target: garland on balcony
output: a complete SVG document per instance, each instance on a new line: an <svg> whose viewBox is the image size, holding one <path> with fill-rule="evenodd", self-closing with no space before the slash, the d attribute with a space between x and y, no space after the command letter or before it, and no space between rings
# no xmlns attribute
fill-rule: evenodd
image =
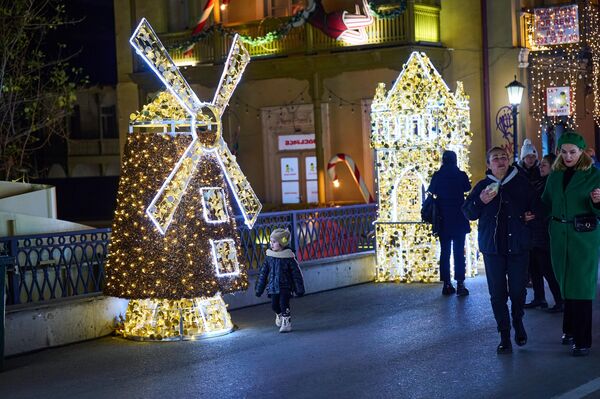
<svg viewBox="0 0 600 399"><path fill-rule="evenodd" d="M239 34L240 40L245 43L252 46L262 46L284 38L293 28L302 26L306 23L311 13L305 9L299 11L295 14L285 23L279 26L276 30L269 32L262 36L252 37L248 35ZM374 16L379 19L392 19L397 17L403 13L406 9L407 0L373 0L368 3L371 11ZM226 35L233 36L239 33L232 29L226 28L220 25L213 25L190 37L189 39L166 46L170 50L181 50L185 51L195 44L212 35L216 32Z"/></svg>
<svg viewBox="0 0 600 399"><path fill-rule="evenodd" d="M371 11L373 15L379 19L392 19L397 17L402 14L406 10L407 4L407 0L377 0L373 1L369 1L369 6Z"/></svg>

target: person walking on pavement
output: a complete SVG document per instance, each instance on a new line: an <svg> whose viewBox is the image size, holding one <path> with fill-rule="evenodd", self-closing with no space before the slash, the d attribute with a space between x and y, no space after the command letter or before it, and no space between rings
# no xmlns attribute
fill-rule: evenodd
<svg viewBox="0 0 600 399"><path fill-rule="evenodd" d="M526 296L527 270L531 240L530 222L535 218L536 200L534 190L525 177L513 166L509 166L508 153L503 148L495 147L487 152L487 167L486 178L478 182L461 207L468 220L478 220L478 236L479 250L483 255L486 275L492 308L501 340L497 348L497 354L513 353L510 337L511 324L507 301L510 296L511 302L512 323L515 333L514 338L517 345L522 346L527 343L527 334L523 324L523 307Z"/></svg>
<svg viewBox="0 0 600 399"><path fill-rule="evenodd" d="M523 174L534 187L538 185L541 178L539 168L538 154L537 150L530 139L524 139L520 152L520 161L515 164L519 172ZM531 271L536 267L531 263L533 258L530 253L530 262L528 272L528 279L527 288L533 288L533 278ZM541 308L545 305L541 304L540 303ZM548 307L546 302L545 307Z"/></svg>
<svg viewBox="0 0 600 399"><path fill-rule="evenodd" d="M457 156L455 152L446 150L442 155L442 166L433 174L430 185L427 191L436 196L437 205L441 215L441 221L438 235L440 240L440 279L443 283L442 295L451 295L455 293L459 296L467 296L469 292L464 283L466 267L464 250L466 234L470 232L469 222L462 213L461 208L465 198L465 192L469 191L471 187L467 174L459 169L457 165ZM452 285L450 271L450 257L452 250L454 261L454 277L457 283L457 289Z"/></svg>
<svg viewBox="0 0 600 399"><path fill-rule="evenodd" d="M530 274L532 279L534 296L533 300L523 306L527 309L539 307L543 309L548 307L545 297L544 277L548 283L548 286L553 296L555 304L552 308L548 309L549 312L554 313L563 311L563 301L561 296L560 289L552 268L550 253L549 221L546 213L540 210L540 214L532 223L533 236L532 245L533 247L530 253ZM545 188L548 176L550 174L552 165L557 158L554 154L545 155L540 163L540 174L541 178L534 187L540 200Z"/></svg>
<svg viewBox="0 0 600 399"><path fill-rule="evenodd" d="M255 285L255 293L257 297L261 297L266 287L268 295L272 301L272 309L276 314L275 325L280 328L278 332L283 333L292 331L290 306L290 299L292 295L301 296L305 294L304 282L303 277L294 253L288 246L290 242L290 232L286 229L279 228L272 231L270 238L270 249L267 249L265 259L259 270L257 281Z"/></svg>
<svg viewBox="0 0 600 399"><path fill-rule="evenodd" d="M592 301L596 295L597 285L598 263L600 252L600 230L597 225L600 214L600 170L594 167L592 159L584 152L586 145L584 138L575 131L567 131L561 135L557 143L560 153L547 182L542 198L550 213L550 244L552 264L564 299L563 332L562 343L566 345L573 344L571 350L572 356L588 356L592 342Z"/></svg>
<svg viewBox="0 0 600 399"><path fill-rule="evenodd" d="M539 180L541 179L539 167L540 162L538 160L538 153L535 147L532 143L530 139L525 139L521 148L520 153L520 160L517 164L519 171L525 175L532 185L536 185Z"/></svg>

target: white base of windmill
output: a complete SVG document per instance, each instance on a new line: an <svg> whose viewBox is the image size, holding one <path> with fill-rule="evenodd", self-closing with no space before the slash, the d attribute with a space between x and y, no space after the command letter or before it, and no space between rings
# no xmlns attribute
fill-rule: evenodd
<svg viewBox="0 0 600 399"><path fill-rule="evenodd" d="M122 324L117 330L117 334L129 339L141 341L170 341L193 340L224 335L229 333L234 329L227 307L219 293L212 297L174 300L162 299L131 300L128 306L125 319Z"/></svg>

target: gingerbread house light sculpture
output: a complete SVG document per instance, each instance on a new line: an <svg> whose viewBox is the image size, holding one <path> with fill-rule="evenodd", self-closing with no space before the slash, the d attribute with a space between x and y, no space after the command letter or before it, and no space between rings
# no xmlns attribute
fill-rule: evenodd
<svg viewBox="0 0 600 399"><path fill-rule="evenodd" d="M432 175L440 167L441 155L444 150L454 150L457 155L459 168L469 173L469 147L471 139L468 97L464 92L462 83L458 81L456 92L452 93L425 53L413 52L391 89L386 93L384 84L380 82L373 101L371 113L372 128L371 137L371 147L375 150L378 187L378 212L375 224L377 281L430 282L439 281L439 241L432 235L431 226L421 222L420 208ZM474 228L467 237L465 248L467 265L467 277L477 273L478 252L476 244L476 232Z"/></svg>

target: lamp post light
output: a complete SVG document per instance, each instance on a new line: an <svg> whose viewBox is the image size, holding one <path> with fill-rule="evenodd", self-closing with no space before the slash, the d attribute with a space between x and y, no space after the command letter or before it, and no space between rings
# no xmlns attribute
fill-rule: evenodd
<svg viewBox="0 0 600 399"><path fill-rule="evenodd" d="M515 76L514 80L506 86L509 101L511 105L513 124L513 148L514 162L517 163L518 161L518 136L517 121L518 107L521 102L524 89L524 85L517 81Z"/></svg>

